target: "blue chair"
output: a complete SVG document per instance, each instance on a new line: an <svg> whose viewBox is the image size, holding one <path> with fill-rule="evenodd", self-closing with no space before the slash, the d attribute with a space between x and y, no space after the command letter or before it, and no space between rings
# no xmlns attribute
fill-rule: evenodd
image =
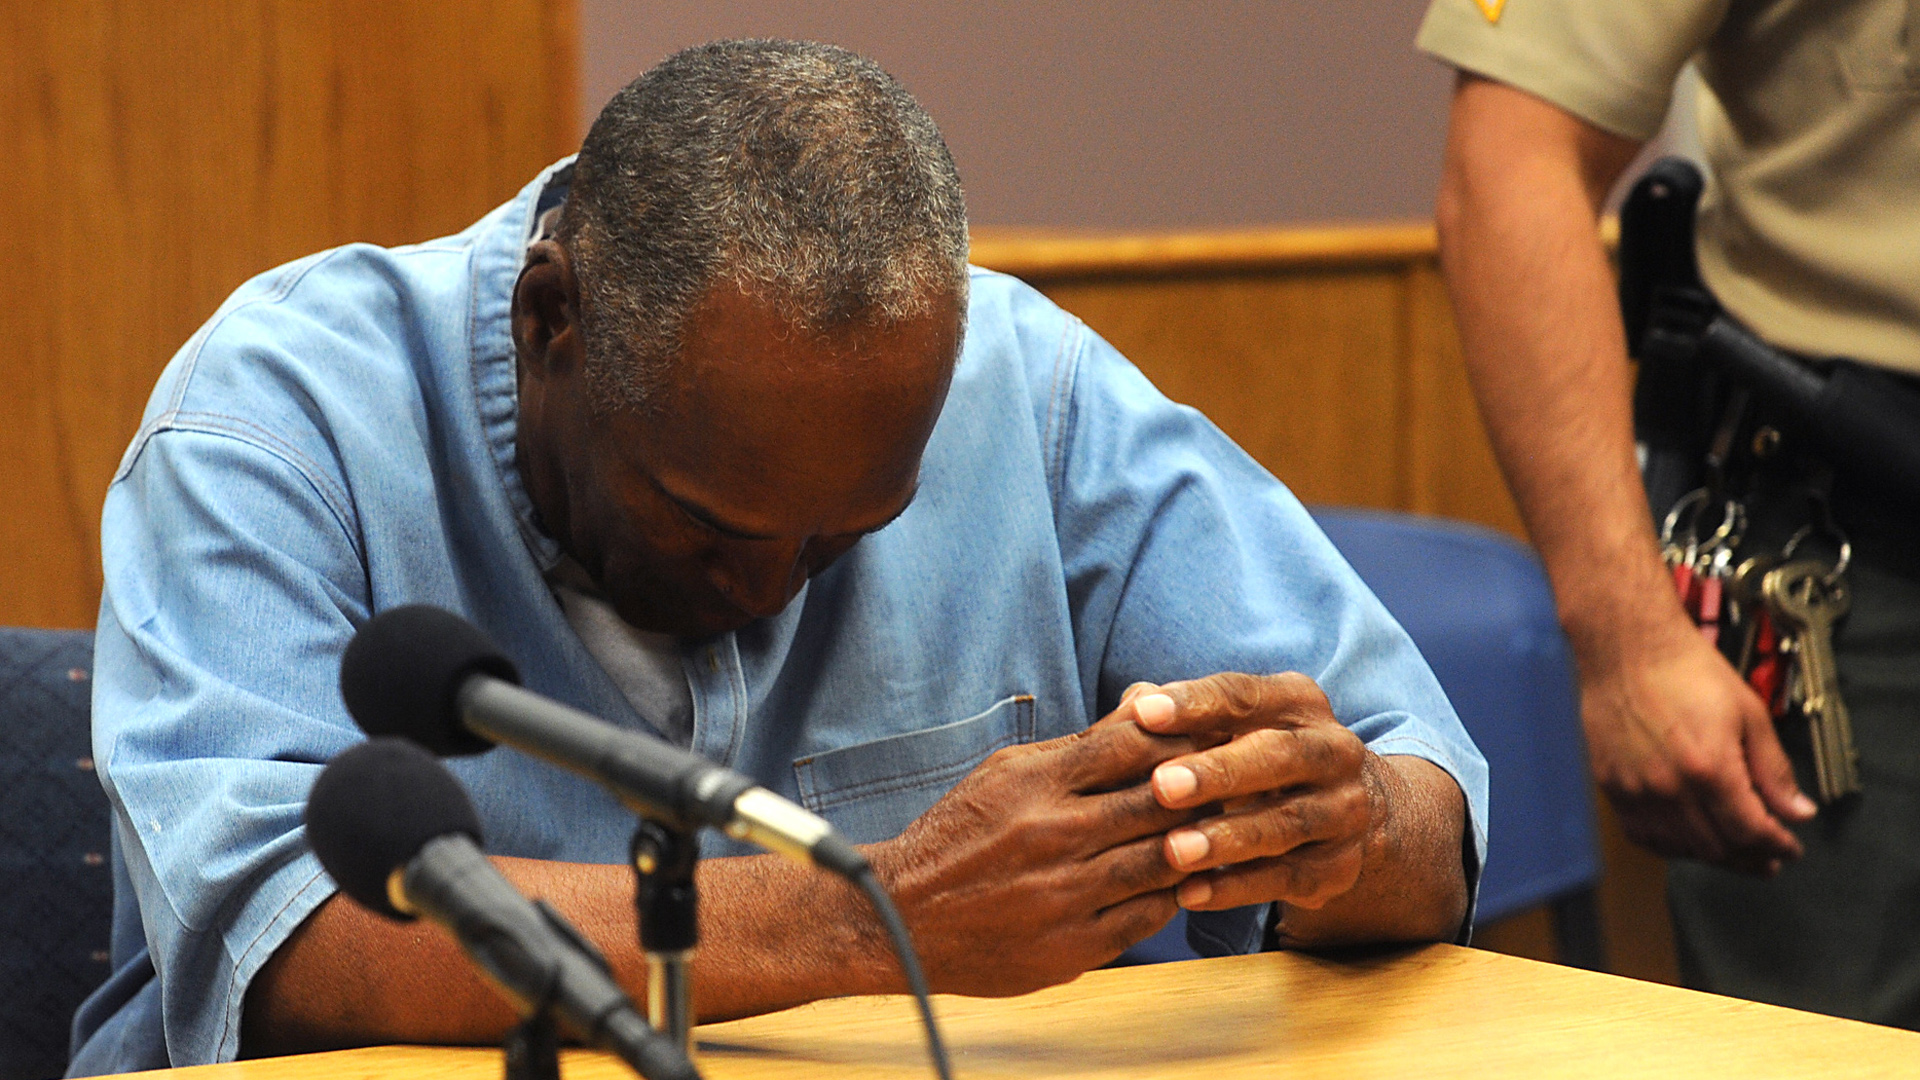
<svg viewBox="0 0 1920 1080"><path fill-rule="evenodd" d="M67 1066L71 1020L76 1007L109 973L109 944L112 909L108 804L93 768L89 723L93 635L87 632L0 629L0 1080L40 1080L61 1075Z"/></svg>
<svg viewBox="0 0 1920 1080"><path fill-rule="evenodd" d="M1547 904L1561 962L1600 971L1605 966L1596 895L1600 864L1572 664L1544 573L1528 547L1476 526L1403 514L1322 507L1312 511L1320 526L1418 645L1490 766L1491 814L1488 858L1481 880L1477 922L1488 923ZM1171 926L1127 952L1121 962L1136 963L1192 958L1180 917Z"/></svg>
<svg viewBox="0 0 1920 1080"><path fill-rule="evenodd" d="M1572 661L1544 573L1529 548L1496 532L1465 524L1396 513L1317 508L1316 521L1420 647L1467 729L1490 763L1489 854L1481 881L1477 922L1492 922L1544 904L1550 908L1561 962L1597 970L1605 966L1595 892L1601 868Z"/></svg>

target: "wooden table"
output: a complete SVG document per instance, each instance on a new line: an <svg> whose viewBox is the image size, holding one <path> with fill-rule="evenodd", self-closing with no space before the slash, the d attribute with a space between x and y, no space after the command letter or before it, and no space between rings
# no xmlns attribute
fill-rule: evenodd
<svg viewBox="0 0 1920 1080"><path fill-rule="evenodd" d="M1029 1077L1351 1080L1362 1077L1659 1077L1670 1080L1692 1077L1920 1077L1920 1033L1885 1028L1451 946L1437 945L1365 958L1334 960L1282 953L1093 972L1068 985L1013 999L937 998L936 1003L960 1078ZM699 1066L711 1080L932 1077L914 1012L904 998L851 998L698 1029ZM193 1068L149 1075L190 1080L498 1080L502 1065L498 1050L385 1047ZM569 1051L562 1064L566 1080L621 1080L632 1075L605 1054Z"/></svg>

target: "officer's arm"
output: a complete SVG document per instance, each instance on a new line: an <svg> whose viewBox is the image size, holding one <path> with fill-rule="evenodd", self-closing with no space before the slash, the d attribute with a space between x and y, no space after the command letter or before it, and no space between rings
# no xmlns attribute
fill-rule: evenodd
<svg viewBox="0 0 1920 1080"><path fill-rule="evenodd" d="M1636 144L1593 127L1549 103L1500 83L1463 73L1455 94L1438 212L1443 262L1475 391L1501 463L1535 543L1548 563L1563 615L1571 626L1680 615L1669 584L1653 559L1654 541L1635 464L1630 417L1630 373L1612 276L1596 227L1601 201L1637 150Z"/></svg>
<svg viewBox="0 0 1920 1080"><path fill-rule="evenodd" d="M1584 717L1596 772L1619 809L1630 835L1667 855L1687 854L1763 868L1798 848L1775 814L1791 811L1792 781L1762 708L1686 619L1659 558L1634 454L1631 426L1631 378L1613 278L1595 225L1602 200L1639 147L1513 87L1464 74L1456 88L1438 212L1442 257L1471 379L1494 449L1548 572L1581 669Z"/></svg>

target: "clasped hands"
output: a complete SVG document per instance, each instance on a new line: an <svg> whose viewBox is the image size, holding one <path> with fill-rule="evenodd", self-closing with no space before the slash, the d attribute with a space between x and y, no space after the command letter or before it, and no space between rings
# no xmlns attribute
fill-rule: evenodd
<svg viewBox="0 0 1920 1080"><path fill-rule="evenodd" d="M1334 716L1325 694L1306 675L1221 675L1183 682L1133 685L1116 710L1081 734L998 750L897 838L873 850L876 867L902 904L936 990L982 995L1018 994L1069 979L1107 961L1165 924L1179 907L1208 911L1270 901L1316 909L1351 888L1360 875L1365 842L1383 807L1377 759Z"/></svg>

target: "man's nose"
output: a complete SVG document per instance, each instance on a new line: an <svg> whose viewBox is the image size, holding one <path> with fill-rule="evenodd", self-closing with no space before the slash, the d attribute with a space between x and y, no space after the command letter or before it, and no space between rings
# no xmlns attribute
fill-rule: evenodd
<svg viewBox="0 0 1920 1080"><path fill-rule="evenodd" d="M790 541L757 541L722 552L710 565L711 579L722 595L743 612L755 618L768 618L781 612L798 592L806 580L805 560L806 540Z"/></svg>

